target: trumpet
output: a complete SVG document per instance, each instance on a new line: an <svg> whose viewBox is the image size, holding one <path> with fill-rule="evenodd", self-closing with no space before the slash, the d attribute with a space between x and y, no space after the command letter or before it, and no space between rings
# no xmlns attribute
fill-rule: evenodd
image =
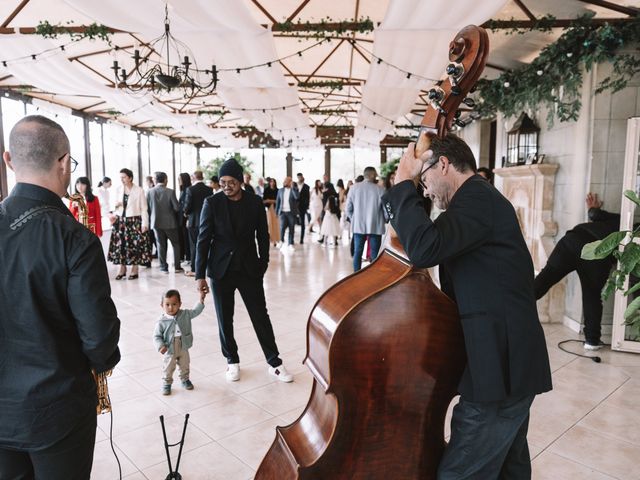
<svg viewBox="0 0 640 480"><path fill-rule="evenodd" d="M113 370L109 370L99 373L92 369L92 375L96 384L96 389L98 400L96 408L96 413L99 415L105 413L111 412L111 405L109 395L107 377L111 376ZM76 202L78 205L78 222L91 230L95 233L95 223L93 226L89 222L88 208L82 194L69 195L67 192L64 197L71 202Z"/></svg>

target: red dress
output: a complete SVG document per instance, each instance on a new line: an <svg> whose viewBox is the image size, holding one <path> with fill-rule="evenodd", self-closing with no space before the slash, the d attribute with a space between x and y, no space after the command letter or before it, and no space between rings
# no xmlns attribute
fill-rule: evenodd
<svg viewBox="0 0 640 480"><path fill-rule="evenodd" d="M90 202L85 199L88 211L88 228L95 234L99 237L101 237L103 232L102 229L102 222L101 209L99 201L97 196L95 196L93 201ZM73 204L75 202L71 202L69 207L76 220L78 220L79 208Z"/></svg>

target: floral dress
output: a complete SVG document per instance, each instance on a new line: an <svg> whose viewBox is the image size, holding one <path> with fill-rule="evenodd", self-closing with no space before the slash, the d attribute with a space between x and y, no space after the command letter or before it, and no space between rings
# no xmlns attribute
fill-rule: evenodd
<svg viewBox="0 0 640 480"><path fill-rule="evenodd" d="M126 217L126 211L129 195L125 193L123 197L123 211L122 216L117 216L113 225L107 259L117 265L148 265L151 261L151 250L147 235L142 232L142 217L138 216Z"/></svg>

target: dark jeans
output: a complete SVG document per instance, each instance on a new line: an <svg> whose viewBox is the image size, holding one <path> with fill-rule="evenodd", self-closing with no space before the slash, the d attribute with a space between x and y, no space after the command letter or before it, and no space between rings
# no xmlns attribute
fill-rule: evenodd
<svg viewBox="0 0 640 480"><path fill-rule="evenodd" d="M361 270L362 257L365 241L368 235L371 251L371 260L377 258L381 244L381 235L371 234L358 234L354 233L353 236L354 245L353 264L354 272Z"/></svg>
<svg viewBox="0 0 640 480"><path fill-rule="evenodd" d="M300 239L300 244L304 244L305 228L305 222L307 219L307 213L305 209L305 211L301 211L300 210L298 219L299 218L301 230Z"/></svg>
<svg viewBox="0 0 640 480"><path fill-rule="evenodd" d="M268 364L274 368L282 364L276 344L272 326L267 310L262 277L256 278L250 276L243 272L228 271L222 279L210 279L212 292L218 321L220 342L223 355L227 358L228 363L239 363L238 347L234 337L233 324L234 308L235 304L234 299L235 289L239 291L249 314L255 332Z"/></svg>
<svg viewBox="0 0 640 480"><path fill-rule="evenodd" d="M97 421L94 409L89 417L82 419L71 433L53 445L42 450L36 451L20 451L0 448L0 480L32 480L36 479L59 480L89 480L92 468Z"/></svg>
<svg viewBox="0 0 640 480"><path fill-rule="evenodd" d="M527 439L529 412L534 395L515 399L510 399L500 402L469 402L461 398L459 404L454 407L451 423L451 437L438 469L437 480L461 480L474 479L491 480L495 479L508 480L527 480L531 478L531 467Z"/></svg>
<svg viewBox="0 0 640 480"><path fill-rule="evenodd" d="M594 240L583 232L570 231L556 244L545 266L535 279L534 284L536 299L543 297L550 288L572 271L576 271L580 279L582 294L585 340L589 343L595 345L600 342L601 332L601 321L603 307L601 297L601 291L605 284L610 272L612 264L609 259L599 260L584 260L580 258L581 246Z"/></svg>
<svg viewBox="0 0 640 480"><path fill-rule="evenodd" d="M161 270L166 271L168 270L168 264L166 259L167 247L167 239L171 241L174 253L174 263L176 269L180 269L180 257L179 234L179 230L177 229L154 229L155 234L160 265Z"/></svg>
<svg viewBox="0 0 640 480"><path fill-rule="evenodd" d="M284 240L285 231L288 227L288 245L294 245L295 216L294 212L281 212L279 216L280 222L280 234L281 240L284 244L285 238Z"/></svg>

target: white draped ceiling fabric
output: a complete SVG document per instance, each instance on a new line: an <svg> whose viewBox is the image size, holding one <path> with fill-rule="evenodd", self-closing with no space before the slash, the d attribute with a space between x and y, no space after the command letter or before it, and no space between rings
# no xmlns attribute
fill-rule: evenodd
<svg viewBox="0 0 640 480"><path fill-rule="evenodd" d="M272 62L279 57L271 31L259 25L251 13L248 0L182 0L168 3L172 34L190 48L200 70L215 64L220 72L217 93L219 100L235 115L250 122L257 128L300 147L316 147L321 144L300 101L296 87L289 85L279 63L240 71L236 69ZM370 147L394 130L391 122L409 114L421 89L429 88L442 74L447 62L448 44L458 30L467 24L481 24L501 9L507 0L430 0L391 0L384 21L375 31L373 54L385 62L372 61L364 88L352 145ZM59 49L39 56L38 61L25 60L0 67L0 73L9 73L25 84L56 94L83 95L99 97L136 124L151 120L165 122L185 134L204 138L208 143L239 148L247 145L247 138L234 138L228 129L218 129L208 126L214 119L194 115L173 113L163 104L155 102L152 93L132 95L105 85L105 79L69 60L77 46L67 41L64 56L59 53L65 39L48 39L35 35L0 35L0 46L4 58L19 58L27 53ZM134 33L147 42L162 34L165 2L157 0L62 0L86 18L113 28ZM130 58L123 54L117 59L129 68ZM409 79L405 71L413 74Z"/></svg>
<svg viewBox="0 0 640 480"><path fill-rule="evenodd" d="M466 25L484 23L503 7L507 0L484 0L480 2L471 2L467 0L443 0L433 1L409 0L395 0L390 3L383 22L375 31L373 54L384 62L373 61L363 90L361 107L351 144L355 146L370 147L377 144L388 134L394 133L392 123L409 113L421 90L427 89L442 77L448 61L448 45L458 31ZM406 71L412 74L409 78Z"/></svg>

